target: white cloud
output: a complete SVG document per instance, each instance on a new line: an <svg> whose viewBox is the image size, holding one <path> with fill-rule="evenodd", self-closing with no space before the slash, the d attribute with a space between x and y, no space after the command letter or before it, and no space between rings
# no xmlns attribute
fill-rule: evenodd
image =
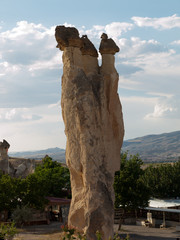
<svg viewBox="0 0 180 240"><path fill-rule="evenodd" d="M133 81L133 78L132 80L128 78L121 75L122 73L119 69L119 92L121 88L123 88L131 90L137 89L139 88L139 84L141 84L137 81Z"/></svg>
<svg viewBox="0 0 180 240"><path fill-rule="evenodd" d="M60 111L60 84L62 72L62 52L56 49L56 42L54 36L54 26L48 28L40 24L29 23L25 21L21 21L13 28L0 33L0 120L1 124L0 139L7 138L15 150L38 149L53 146L65 146L64 126L62 122L62 117ZM144 38L135 30L139 27L148 25L153 27L155 23L157 29L167 29L178 26L179 17L175 16L174 17L148 20L141 18L132 20L140 21L134 24L126 22L115 22L104 25L95 25L90 28L83 26L80 30L80 35L87 34L89 38L98 48L102 32L106 32L119 45L121 49L120 53L116 54L116 67L120 76L119 81L120 97L122 101L123 110L125 121L126 138L130 138L148 134L151 132L157 133L166 131L177 130L179 126L180 111L179 92L180 67L179 69L180 55L175 51L175 47L179 44L179 40L173 41L171 45L162 44L160 40ZM133 30L133 35L129 34L131 30ZM170 19L175 19L173 24ZM67 23L66 26L74 26Z"/></svg>
<svg viewBox="0 0 180 240"><path fill-rule="evenodd" d="M116 61L116 65L118 72L120 76L120 87L123 87L127 89L142 90L148 92L158 92L162 94L168 94L173 95L179 93L179 88L176 86L179 86L180 68L179 69L180 55L172 48L170 48L157 41L153 39L147 40L143 40L134 36L129 39L119 39L119 45L121 49L121 52L117 54Z"/></svg>
<svg viewBox="0 0 180 240"><path fill-rule="evenodd" d="M125 32L126 32L132 29L133 28L133 24L125 22L113 22L105 26L105 30L109 37L116 38L120 37L124 31Z"/></svg>
<svg viewBox="0 0 180 240"><path fill-rule="evenodd" d="M107 33L107 34L109 38L113 38L115 40L119 37L124 33L131 30L133 28L133 24L126 22L113 22L104 26L100 25L94 25L91 29L87 29L83 26L79 31L81 35L87 34L90 39L98 38L99 40L98 42L100 42L100 39L101 35L103 32Z"/></svg>
<svg viewBox="0 0 180 240"><path fill-rule="evenodd" d="M97 42L94 42L94 40L100 39L102 33L105 32L105 26L98 25L94 25L92 28L88 29L86 29L83 25L81 29L79 29L80 36L85 35L87 35L90 40L94 39L93 40L93 44L96 45Z"/></svg>
<svg viewBox="0 0 180 240"><path fill-rule="evenodd" d="M41 24L28 23L27 21L22 21L17 23L15 27L7 31L0 32L0 81L1 79L0 88L0 107L16 107L14 108L25 107L46 103L52 103L60 98L60 77L62 73L62 62L61 58L62 54L56 47L56 43L54 35L55 26L48 28L45 27Z"/></svg>
<svg viewBox="0 0 180 240"><path fill-rule="evenodd" d="M162 104L156 104L154 108L154 112L146 115L145 118L145 119L158 118L166 117L170 113L177 110L178 109L174 109L170 106L169 106Z"/></svg>
<svg viewBox="0 0 180 240"><path fill-rule="evenodd" d="M172 42L171 45L180 45L180 40L176 40Z"/></svg>
<svg viewBox="0 0 180 240"><path fill-rule="evenodd" d="M156 53L167 52L170 50L165 46L163 45L159 42L153 39L147 40L142 40L138 37L131 37L130 39L122 38L121 37L118 41L118 45L119 45L121 50L119 54L118 55L119 58L123 58L129 61L129 59L138 59L138 58L146 55L146 56L152 53Z"/></svg>
<svg viewBox="0 0 180 240"><path fill-rule="evenodd" d="M33 38L40 39L44 38L44 35L48 34L46 32L50 33L48 32L50 31L41 24L28 23L27 21L19 21L21 22L17 22L16 27L11 30L7 31L2 33L1 36L3 39L3 41L6 41L6 39L16 41L14 40L22 39L26 40L26 43L30 45L31 45L31 37L28 42L28 39L25 37L27 36L31 36L31 33Z"/></svg>
<svg viewBox="0 0 180 240"><path fill-rule="evenodd" d="M173 119L171 118L179 119L180 117L180 110L179 105L180 101L179 99L179 95L171 95L163 96L162 94L160 95L159 95L158 99L154 105L154 109L153 112L149 113L145 116L145 119L148 120L161 118L168 119L166 118Z"/></svg>
<svg viewBox="0 0 180 240"><path fill-rule="evenodd" d="M178 17L175 13L174 15L166 17L156 18L143 17L139 17L135 16L131 18L138 27L151 27L153 28L162 30L176 28L180 28L180 17Z"/></svg>
<svg viewBox="0 0 180 240"><path fill-rule="evenodd" d="M49 105L41 105L36 107L28 108L6 108L0 109L0 123L1 128L0 135L0 139L5 139L11 144L10 151L20 151L27 150L44 149L57 146L63 148L65 148L66 141L64 131L64 124L63 124L59 102Z"/></svg>
<svg viewBox="0 0 180 240"><path fill-rule="evenodd" d="M48 60L54 56L56 43L54 36L54 31L55 27L46 28L40 24L29 23L25 21L22 21L17 23L16 27L12 29L5 32L0 33L0 50L3 60L16 65L27 65L35 61L43 59L44 60Z"/></svg>
<svg viewBox="0 0 180 240"><path fill-rule="evenodd" d="M179 130L179 126L180 112L177 108L180 102L178 101L179 97L175 96L168 98L161 96L153 96L149 97L133 96L134 95L126 97L121 96L122 107L124 119L125 129L125 139L129 139L150 134L158 134L166 132L176 131Z"/></svg>
<svg viewBox="0 0 180 240"><path fill-rule="evenodd" d="M168 98L166 99L171 98L173 97L173 94L169 94L160 92L147 92L148 95L158 96Z"/></svg>
<svg viewBox="0 0 180 240"><path fill-rule="evenodd" d="M25 108L1 108L0 111L0 122L15 122L28 121L32 121L41 119L41 116L34 114L29 111L29 109Z"/></svg>

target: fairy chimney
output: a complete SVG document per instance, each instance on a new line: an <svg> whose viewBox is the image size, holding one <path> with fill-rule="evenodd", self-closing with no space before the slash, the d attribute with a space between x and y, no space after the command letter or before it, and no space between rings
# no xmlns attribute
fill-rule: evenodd
<svg viewBox="0 0 180 240"><path fill-rule="evenodd" d="M86 234L88 240L96 240L95 234L98 229L104 239L108 239L113 236L114 208L114 192L113 187L114 177L114 173L120 169L120 152L123 140L124 132L122 109L119 97L117 92L118 88L118 81L119 77L114 65L115 59L115 53L120 50L113 40L108 38L107 34L103 34L100 46L100 52L102 56L102 66L98 65L98 52L86 35L80 38L78 30L74 28L61 26L57 26L55 36L58 43L57 47L63 51L63 70L61 99L62 113L65 126L65 133L67 138L66 151L66 161L70 171L71 177L72 198L68 221L68 225L77 229L77 230Z"/></svg>

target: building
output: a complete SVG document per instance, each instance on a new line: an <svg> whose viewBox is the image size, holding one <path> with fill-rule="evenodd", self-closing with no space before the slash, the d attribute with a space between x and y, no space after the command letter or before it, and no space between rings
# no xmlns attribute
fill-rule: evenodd
<svg viewBox="0 0 180 240"><path fill-rule="evenodd" d="M151 199L149 203L149 206L144 209L141 209L142 213L143 216L147 215L148 217L148 221L152 223L153 226L165 227L174 226L180 226L180 199Z"/></svg>

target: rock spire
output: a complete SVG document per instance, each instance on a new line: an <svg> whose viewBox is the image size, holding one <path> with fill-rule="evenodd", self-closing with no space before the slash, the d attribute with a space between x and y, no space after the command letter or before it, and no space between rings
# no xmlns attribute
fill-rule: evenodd
<svg viewBox="0 0 180 240"><path fill-rule="evenodd" d="M55 36L58 43L57 47L63 51L63 65L62 87L61 102L63 119L65 124L65 133L67 138L66 153L66 161L71 174L72 201L69 214L68 225L86 233L88 240L96 240L95 234L98 229L104 240L108 239L113 236L114 208L114 192L113 187L114 177L114 173L120 169L120 150L122 145L124 133L124 128L121 104L117 93L118 85L118 74L114 66L115 59L114 54L120 50L112 39L108 39L107 35L103 33L99 51L102 56L102 65L98 66L98 54L96 49L86 35L80 38L77 29L63 26L56 26Z"/></svg>
<svg viewBox="0 0 180 240"><path fill-rule="evenodd" d="M1 169L3 173L8 173L9 164L8 161L9 157L8 156L8 150L10 146L10 144L5 140L2 141L4 142L0 142L0 171Z"/></svg>

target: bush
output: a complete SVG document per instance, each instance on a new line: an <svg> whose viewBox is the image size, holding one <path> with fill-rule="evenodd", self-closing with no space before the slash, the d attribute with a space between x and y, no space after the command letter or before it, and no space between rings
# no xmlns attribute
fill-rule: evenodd
<svg viewBox="0 0 180 240"><path fill-rule="evenodd" d="M15 224L13 221L12 223L4 224L6 223L1 223L0 226L0 238L1 240L6 239L12 239L17 232L17 230L15 226Z"/></svg>
<svg viewBox="0 0 180 240"><path fill-rule="evenodd" d="M21 209L18 205L17 207L14 211L12 215L13 220L15 221L17 225L22 226L24 226L22 225L26 222L29 222L31 217L32 217L32 210L26 206L22 206Z"/></svg>

